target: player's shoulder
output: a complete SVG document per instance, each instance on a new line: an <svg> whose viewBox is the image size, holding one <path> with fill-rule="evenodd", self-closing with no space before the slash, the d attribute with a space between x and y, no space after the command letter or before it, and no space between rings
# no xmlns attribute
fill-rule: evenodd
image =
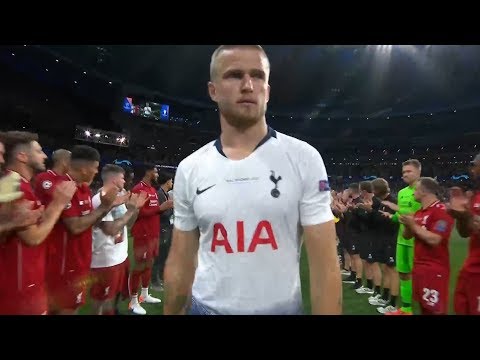
<svg viewBox="0 0 480 360"><path fill-rule="evenodd" d="M44 190L48 190L51 189L54 184L54 180L49 172L43 172L38 174L37 174L34 181L35 187L36 189L40 188Z"/></svg>
<svg viewBox="0 0 480 360"><path fill-rule="evenodd" d="M215 144L215 140L211 141L182 160L179 164L177 168L177 172L180 171L187 171L200 165L205 162L206 159L210 156L216 151Z"/></svg>
<svg viewBox="0 0 480 360"><path fill-rule="evenodd" d="M435 210L436 209L442 211L446 211L446 209L447 209L445 204L441 202L439 202L434 205Z"/></svg>
<svg viewBox="0 0 480 360"><path fill-rule="evenodd" d="M139 191L145 188L145 186L143 182L141 181L139 182L133 186L132 190L131 190L132 192Z"/></svg>
<svg viewBox="0 0 480 360"><path fill-rule="evenodd" d="M23 198L29 200L37 200L37 196L35 194L32 186L31 183L22 178L20 184L19 188L21 192L25 193L24 194Z"/></svg>
<svg viewBox="0 0 480 360"><path fill-rule="evenodd" d="M276 139L279 145L290 154L293 154L302 158L307 155L308 156L316 156L320 154L317 149L307 142L286 134L276 131Z"/></svg>
<svg viewBox="0 0 480 360"><path fill-rule="evenodd" d="M50 174L48 171L43 171L45 172L41 172L35 175L35 180L44 179L44 178L48 178Z"/></svg>

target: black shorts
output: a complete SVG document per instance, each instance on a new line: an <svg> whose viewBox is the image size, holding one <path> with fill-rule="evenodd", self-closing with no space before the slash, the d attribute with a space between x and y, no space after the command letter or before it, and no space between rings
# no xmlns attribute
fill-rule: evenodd
<svg viewBox="0 0 480 360"><path fill-rule="evenodd" d="M349 235L345 237L345 243L344 241L345 248L350 255L356 255L360 253L360 249L359 246L360 242L359 235L354 233L350 233Z"/></svg>
<svg viewBox="0 0 480 360"><path fill-rule="evenodd" d="M381 236L381 234L376 237L374 241L373 252L373 262L378 262L392 267L395 266L396 256L396 237L388 236L389 237Z"/></svg>
<svg viewBox="0 0 480 360"><path fill-rule="evenodd" d="M364 233L359 235L359 254L361 259L366 261L371 262L373 254L373 240L375 235L371 233L367 232Z"/></svg>
<svg viewBox="0 0 480 360"><path fill-rule="evenodd" d="M390 267L395 267L396 261L396 244L391 243L386 246L384 254L383 261L380 262L384 264L385 264Z"/></svg>

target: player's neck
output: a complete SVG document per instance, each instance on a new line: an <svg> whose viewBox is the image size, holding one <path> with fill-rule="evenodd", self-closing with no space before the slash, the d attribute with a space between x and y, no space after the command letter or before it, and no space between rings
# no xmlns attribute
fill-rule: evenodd
<svg viewBox="0 0 480 360"><path fill-rule="evenodd" d="M430 195L424 197L421 202L423 210L429 207L436 202L440 201L439 200L435 195Z"/></svg>
<svg viewBox="0 0 480 360"><path fill-rule="evenodd" d="M66 175L67 172L66 171L63 167L57 166L59 167L53 166L51 170L57 174L60 175L64 175L62 176Z"/></svg>
<svg viewBox="0 0 480 360"><path fill-rule="evenodd" d="M415 188L417 184L419 179L414 180L411 184L407 185L411 188Z"/></svg>
<svg viewBox="0 0 480 360"><path fill-rule="evenodd" d="M221 134L220 139L224 150L237 150L252 153L262 139L268 134L268 128L265 117L263 119L254 125L246 129L239 129L230 125L223 118L221 122Z"/></svg>
<svg viewBox="0 0 480 360"><path fill-rule="evenodd" d="M152 186L151 180L147 178L143 178L142 181L143 182L148 185L151 186Z"/></svg>
<svg viewBox="0 0 480 360"><path fill-rule="evenodd" d="M390 196L390 193L388 193L384 195L380 198L383 200L384 200Z"/></svg>
<svg viewBox="0 0 480 360"><path fill-rule="evenodd" d="M166 185L162 185L161 188L164 192L164 193L168 193L168 190Z"/></svg>
<svg viewBox="0 0 480 360"><path fill-rule="evenodd" d="M75 170L71 170L68 175L78 184L76 185L82 185L83 181L81 181L81 177L80 173Z"/></svg>
<svg viewBox="0 0 480 360"><path fill-rule="evenodd" d="M6 169L9 170L16 172L21 176L29 182L32 178L34 174L34 170L26 165L20 163L17 163L6 166Z"/></svg>

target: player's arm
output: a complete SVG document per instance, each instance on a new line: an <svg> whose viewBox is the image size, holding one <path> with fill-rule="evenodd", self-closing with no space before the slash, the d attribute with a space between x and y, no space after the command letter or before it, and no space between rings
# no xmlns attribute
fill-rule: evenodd
<svg viewBox="0 0 480 360"><path fill-rule="evenodd" d="M132 194L132 195L126 204L127 212L123 216L119 218L114 220L113 217L108 221L104 218L99 226L102 231L107 235L114 236L118 234L131 220L138 212L139 208L141 208L145 203L148 197L148 196L144 191L139 194Z"/></svg>
<svg viewBox="0 0 480 360"><path fill-rule="evenodd" d="M340 269L338 261L335 226L333 220L328 222L316 225L308 226L304 226L304 238L308 259L310 275L310 288L311 294L312 314L317 315L334 314L342 314L342 294Z"/></svg>
<svg viewBox="0 0 480 360"><path fill-rule="evenodd" d="M471 199L468 198L461 188L457 187L453 187L449 190L450 194L450 201L446 204L448 213L456 220L456 227L458 232L461 237L466 238L470 237L474 229L474 218L472 212L470 211L471 207Z"/></svg>
<svg viewBox="0 0 480 360"><path fill-rule="evenodd" d="M191 299L191 290L194 278L196 265L196 260L199 243L199 233L198 229L190 231L183 231L174 227L172 237L172 243L166 263L164 273L164 285L165 289L164 296L165 301L164 306L164 315L184 315L190 305Z"/></svg>
<svg viewBox="0 0 480 360"><path fill-rule="evenodd" d="M44 211L41 223L29 226L24 230L16 232L17 234L24 243L31 246L34 246L42 243L51 231L57 222L65 207L70 201L76 190L76 184L72 181L67 181L58 185L55 190L52 201Z"/></svg>
<svg viewBox="0 0 480 360"><path fill-rule="evenodd" d="M328 178L322 157L313 147L308 147L301 155L298 162L300 176L302 177L302 188L303 192L299 207L301 224L304 230L304 239L308 257L310 276L310 286L312 314L317 315L333 314L342 314L342 285L336 246L336 234L333 216L330 206L330 193L327 185L320 186L320 182L327 182Z"/></svg>
<svg viewBox="0 0 480 360"><path fill-rule="evenodd" d="M181 162L175 174L174 203L174 228L172 236L172 242L168 257L165 265L164 276L164 285L165 289L164 298L165 302L164 307L164 314L185 314L190 304L191 290L195 274L197 254L199 246L199 237L198 222L193 209L192 200L188 190L191 183L186 177L184 168L186 165Z"/></svg>
<svg viewBox="0 0 480 360"><path fill-rule="evenodd" d="M430 230L415 223L412 216L404 216L400 219L405 225L406 229L407 227L415 237L417 239L426 243L431 246L436 246L440 244L443 238L449 237L453 226L453 219L446 213L440 213L430 219L432 226L427 226Z"/></svg>
<svg viewBox="0 0 480 360"><path fill-rule="evenodd" d="M134 209L128 209L126 213L122 217L112 221L107 221L105 220L100 222L99 227L103 233L110 236L114 236L118 234L129 222L136 213L137 211Z"/></svg>
<svg viewBox="0 0 480 360"><path fill-rule="evenodd" d="M404 239L410 239L414 237L414 233L412 229L406 226L405 225L402 235Z"/></svg>
<svg viewBox="0 0 480 360"><path fill-rule="evenodd" d="M111 210L118 193L118 189L114 188L110 188L105 193L101 193L100 196L101 203L98 207L88 214L84 216L78 213L78 208L72 205L69 209L64 210L62 217L63 222L68 231L72 234L75 235L79 234L85 231L90 227L94 225L107 215L110 210Z"/></svg>

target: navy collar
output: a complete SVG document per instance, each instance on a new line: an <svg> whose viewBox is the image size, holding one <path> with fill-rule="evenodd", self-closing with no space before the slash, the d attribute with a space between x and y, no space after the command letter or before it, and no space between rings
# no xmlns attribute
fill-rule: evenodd
<svg viewBox="0 0 480 360"><path fill-rule="evenodd" d="M269 127L266 135L265 136L258 144L255 148L254 151L264 144L271 138L277 138L277 133L273 128ZM221 137L217 138L214 144L217 150L222 156L227 157L223 151L223 147L220 138Z"/></svg>

